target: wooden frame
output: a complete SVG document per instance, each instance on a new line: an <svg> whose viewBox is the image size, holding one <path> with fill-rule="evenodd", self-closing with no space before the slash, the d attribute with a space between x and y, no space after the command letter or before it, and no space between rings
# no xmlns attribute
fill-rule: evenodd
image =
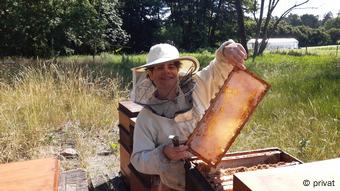
<svg viewBox="0 0 340 191"><path fill-rule="evenodd" d="M248 120L259 103L270 87L268 83L258 77L254 74L246 70L233 69L220 91L212 101L210 106L204 115L202 119L198 122L197 126L193 132L189 137L187 143L191 152L209 165L214 167L219 163L238 135ZM238 119L233 119L225 115L228 112L238 117ZM236 102L239 98L242 103L246 103L246 105L237 105ZM250 84L257 86L251 88Z"/></svg>

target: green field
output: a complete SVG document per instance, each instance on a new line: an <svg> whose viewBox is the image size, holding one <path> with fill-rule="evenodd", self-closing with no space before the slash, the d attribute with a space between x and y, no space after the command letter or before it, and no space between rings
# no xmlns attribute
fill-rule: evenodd
<svg viewBox="0 0 340 191"><path fill-rule="evenodd" d="M293 55L321 55L336 56L340 56L340 46L338 45L330 45L328 46L307 47L302 47L298 49L289 50L285 50L271 51L269 52L275 53Z"/></svg>
<svg viewBox="0 0 340 191"><path fill-rule="evenodd" d="M130 68L144 63L145 55L129 55L125 56L106 54L102 54L93 60L91 56L84 56L62 57L52 61L35 61L24 59L6 59L2 64L0 70L0 163L40 157L42 154L41 149L50 146L58 147L62 139L56 132L64 132L63 136L72 137L82 160L95 152L89 148L92 137L100 137L102 141L108 148L115 149L118 139L106 136L107 132L116 128L117 118L117 105L120 100L127 99L127 90L131 83L131 75ZM286 53L281 52L276 54L266 54L258 58L253 63L250 58L247 62L248 68L270 83L272 87L231 148L232 151L270 147L278 147L305 161L310 161L340 157L340 56L332 56L323 53L310 55ZM203 67L214 57L209 52L189 53L198 58Z"/></svg>
<svg viewBox="0 0 340 191"><path fill-rule="evenodd" d="M271 147L279 147L304 161L311 161L332 158L340 156L340 65L339 58L335 58L330 56L302 56L298 57L283 55L268 54L256 60L256 64L249 64L248 68L256 73L270 83L272 87L250 121L237 139L236 143L231 150Z"/></svg>

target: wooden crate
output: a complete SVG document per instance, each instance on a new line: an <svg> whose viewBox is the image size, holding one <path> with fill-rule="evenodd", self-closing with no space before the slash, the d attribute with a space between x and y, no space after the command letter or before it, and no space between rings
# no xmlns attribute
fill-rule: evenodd
<svg viewBox="0 0 340 191"><path fill-rule="evenodd" d="M124 145L129 152L130 153L132 152L133 144L133 135L126 130L123 126L119 125L118 124L119 132L119 141L121 145Z"/></svg>
<svg viewBox="0 0 340 191"><path fill-rule="evenodd" d="M142 106L131 101L121 101L119 104L118 109L119 111L124 113L125 114L130 118L137 117L138 113L140 112L143 107Z"/></svg>
<svg viewBox="0 0 340 191"><path fill-rule="evenodd" d="M131 172L130 167L129 169L130 160L130 156L131 150L126 146L123 145L125 144L120 143L120 165L121 173L123 177L124 183L129 186L130 186Z"/></svg>
<svg viewBox="0 0 340 191"><path fill-rule="evenodd" d="M134 127L138 113L142 108L140 105L136 104L131 101L123 101L119 103L118 112L119 110L119 126L118 124L120 138L119 142L125 146L130 155L131 154L133 147L133 135Z"/></svg>
<svg viewBox="0 0 340 191"><path fill-rule="evenodd" d="M131 118L124 113L125 112L119 111L119 125L125 129L129 134L130 132L130 127L132 126L132 122Z"/></svg>
<svg viewBox="0 0 340 191"><path fill-rule="evenodd" d="M131 172L130 183L130 191L157 191L159 190L160 182L159 176L153 175L148 175L138 172L130 163L129 167Z"/></svg>
<svg viewBox="0 0 340 191"><path fill-rule="evenodd" d="M58 190L58 186L60 171L60 164L59 160L52 158L45 159L40 159L21 162L17 162L5 164L0 164L0 190L12 191L27 190L56 191Z"/></svg>
<svg viewBox="0 0 340 191"><path fill-rule="evenodd" d="M138 114L142 108L140 105L136 104L131 101L123 101L119 103L118 112L119 110L119 126L118 124L119 129L120 141L121 142L125 144L126 147L127 145L132 152L133 139L133 135L134 127L137 117Z"/></svg>
<svg viewBox="0 0 340 191"><path fill-rule="evenodd" d="M120 167L124 182L127 184L131 191L154 191L158 190L159 184L159 177L155 175L148 175L138 172L130 163L130 157L132 152L133 146L133 136L134 128L136 120L138 114L143 107L130 101L123 101L119 103L118 112L119 110L119 126L118 124L119 131L120 141L119 139L120 147Z"/></svg>

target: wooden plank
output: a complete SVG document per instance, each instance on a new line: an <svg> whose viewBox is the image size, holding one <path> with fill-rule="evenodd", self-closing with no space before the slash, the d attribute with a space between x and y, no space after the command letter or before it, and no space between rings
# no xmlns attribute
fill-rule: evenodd
<svg viewBox="0 0 340 191"><path fill-rule="evenodd" d="M133 168L131 164L129 167L131 168L130 185L130 191L156 191L160 190L160 180L158 176L152 175L148 175L140 173Z"/></svg>
<svg viewBox="0 0 340 191"><path fill-rule="evenodd" d="M254 166L260 164L271 164L275 163L280 162L281 151L266 151L268 152L258 153L248 154L241 157L227 157L223 158L221 162L217 165L217 168L232 168L242 166L249 167Z"/></svg>
<svg viewBox="0 0 340 191"><path fill-rule="evenodd" d="M158 175L150 175L141 173L136 170L130 162L129 166L131 174L130 185L130 187L131 191L135 190L139 190L138 188L140 187L140 190L156 190L154 191L158 190L160 184L160 180ZM137 185L141 185L141 186L137 186Z"/></svg>
<svg viewBox="0 0 340 191"><path fill-rule="evenodd" d="M129 166L130 162L130 152L126 146L122 144L120 144L120 166L121 172L123 176L123 179L126 185L130 185L131 173Z"/></svg>
<svg viewBox="0 0 340 191"><path fill-rule="evenodd" d="M58 187L59 176L60 170L60 163L57 159L51 158L46 159L30 160L31 161L17 162L0 165L0 190L13 191L27 191L31 190L52 191L57 191Z"/></svg>
<svg viewBox="0 0 340 191"><path fill-rule="evenodd" d="M57 191L88 191L88 184L86 175L86 171L85 171L81 169L73 169L75 170L66 171L61 173L60 178L59 184L58 186L59 190Z"/></svg>
<svg viewBox="0 0 340 191"><path fill-rule="evenodd" d="M336 183L340 183L340 175L339 170L340 162L340 158L335 158L337 159L333 159L308 163L292 166L269 169L247 172L238 173L234 174L234 189L240 191L267 191L274 190L278 191L295 190L316 190L320 189L329 190L339 190L340 186ZM306 180L309 181L309 185L304 185Z"/></svg>
<svg viewBox="0 0 340 191"><path fill-rule="evenodd" d="M126 114L121 111L119 111L119 125L123 127L124 127L125 130L130 133L130 127L132 123L132 121Z"/></svg>
<svg viewBox="0 0 340 191"><path fill-rule="evenodd" d="M130 179L131 184L130 185L130 191L147 191L150 189L144 186L144 185L138 178L134 173L132 173Z"/></svg>
<svg viewBox="0 0 340 191"><path fill-rule="evenodd" d="M131 151L132 153L133 143L133 136L126 131L125 128L124 129L121 125L117 125L119 126L119 142L123 144L127 147L128 151Z"/></svg>

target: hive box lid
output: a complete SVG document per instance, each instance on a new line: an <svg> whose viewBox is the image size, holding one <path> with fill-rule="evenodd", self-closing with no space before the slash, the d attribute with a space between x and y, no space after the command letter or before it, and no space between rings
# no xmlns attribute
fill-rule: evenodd
<svg viewBox="0 0 340 191"><path fill-rule="evenodd" d="M53 191L57 191L58 187L58 182L60 170L60 164L58 160L51 158L41 159L21 162L17 162L5 164L0 164L0 190L12 191L33 190Z"/></svg>
<svg viewBox="0 0 340 191"><path fill-rule="evenodd" d="M298 165L278 168L247 172L238 173L234 174L234 180L233 184L234 190L245 191L269 191L273 190L277 191L298 190L339 190L340 175L338 167L340 166L340 158L335 158L337 159L332 159L321 161L306 163Z"/></svg>
<svg viewBox="0 0 340 191"><path fill-rule="evenodd" d="M187 143L189 150L199 158L207 163L211 166L216 166L221 160L224 155L232 144L239 133L255 109L258 104L270 87L270 85L247 70L242 70L234 69L230 74L228 78L219 92L211 102L210 106L204 115L202 119L198 122L197 126L189 137Z"/></svg>
<svg viewBox="0 0 340 191"><path fill-rule="evenodd" d="M119 102L118 110L121 112L124 112L128 117L133 118L131 117L136 117L143 107L143 106L140 105L133 102L134 101L126 100L128 101L123 101Z"/></svg>

